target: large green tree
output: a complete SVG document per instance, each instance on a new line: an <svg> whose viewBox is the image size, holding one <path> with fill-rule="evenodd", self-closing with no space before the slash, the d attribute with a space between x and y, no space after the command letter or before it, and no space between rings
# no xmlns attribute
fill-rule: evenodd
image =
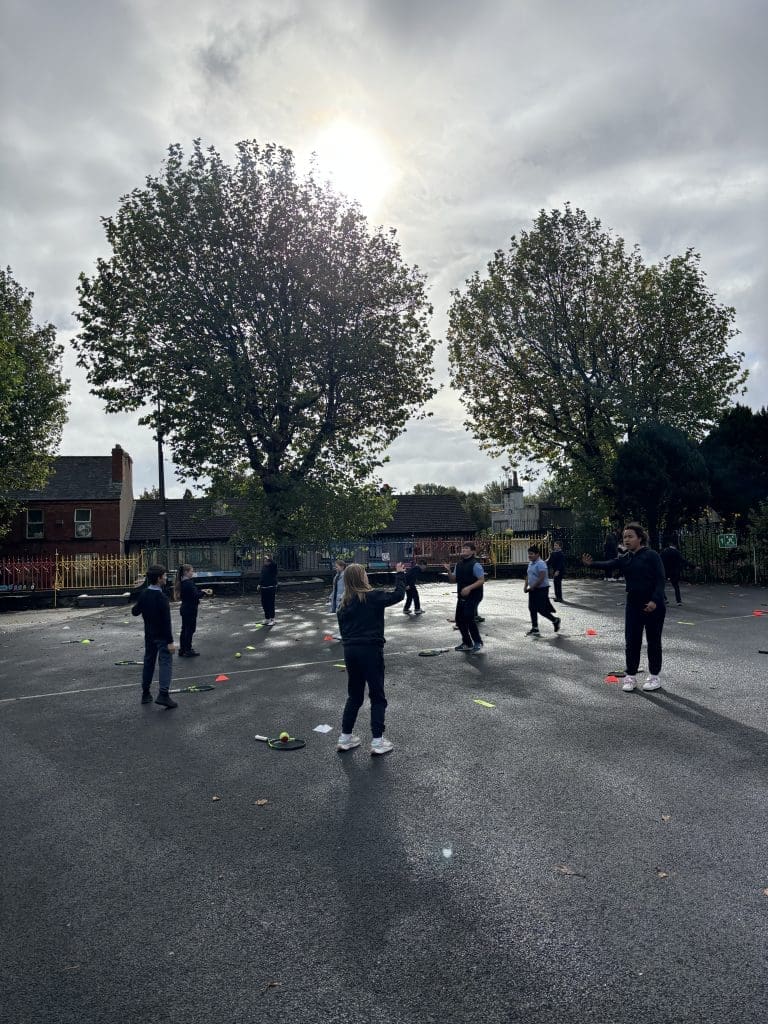
<svg viewBox="0 0 768 1024"><path fill-rule="evenodd" d="M662 532L671 533L700 514L708 503L710 496L707 467L698 448L680 431L664 425L648 423L638 428L630 440L620 446L612 472L615 506L618 517L625 519L637 519L646 525L653 544L658 544Z"/></svg>
<svg viewBox="0 0 768 1024"><path fill-rule="evenodd" d="M718 424L702 442L701 451L709 471L713 507L727 522L749 517L750 511L760 503L768 501L768 409L764 408L757 412L744 405L738 404L725 413Z"/></svg>
<svg viewBox="0 0 768 1024"><path fill-rule="evenodd" d="M62 346L57 343L53 324L38 325L33 322L32 295L13 279L11 269L0 270L0 536L6 533L11 519L20 505L13 498L13 492L38 489L44 487L50 468L50 460L58 445L66 418L68 382L61 377Z"/></svg>
<svg viewBox="0 0 768 1024"><path fill-rule="evenodd" d="M526 459L571 470L602 500L611 497L610 473L619 445L646 422L664 422L699 440L741 388L747 374L740 369L742 354L729 352L728 343L735 336L733 308L721 305L706 287L697 254L691 251L646 267L637 249L628 249L623 239L603 230L599 221L567 205L564 210L541 211L531 230L512 238L509 251L496 251L483 276L476 272L463 290L454 292L449 318L448 338L453 380L466 405L468 425L482 446L495 454L509 453L514 464Z"/></svg>
<svg viewBox="0 0 768 1024"><path fill-rule="evenodd" d="M291 151L250 141L240 143L232 166L197 141L187 162L179 145L170 146L161 174L122 198L117 214L103 220L112 256L99 262L94 276L81 275L78 351L92 388L111 411L143 410L140 422L153 425L169 441L180 473L191 479L231 477L233 467L245 466L245 485L261 496L261 534L280 540L292 537L292 515L311 485L363 484L380 463L380 454L435 391L430 385L434 344L428 329L429 308L423 274L403 262L394 231L371 230L361 210L318 180L312 171L299 176Z"/></svg>

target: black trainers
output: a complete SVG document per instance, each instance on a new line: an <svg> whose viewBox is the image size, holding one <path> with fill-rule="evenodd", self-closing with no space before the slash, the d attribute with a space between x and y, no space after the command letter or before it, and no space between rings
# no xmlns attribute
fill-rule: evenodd
<svg viewBox="0 0 768 1024"><path fill-rule="evenodd" d="M147 704L152 702L152 695L151 691L147 690L142 690L141 704Z"/></svg>
<svg viewBox="0 0 768 1024"><path fill-rule="evenodd" d="M530 630L526 632L525 636L536 636L540 635L540 632L538 628L531 628Z"/></svg>
<svg viewBox="0 0 768 1024"><path fill-rule="evenodd" d="M190 649L187 653L188 658L189 657L195 657L200 656L200 653L193 649Z"/></svg>
<svg viewBox="0 0 768 1024"><path fill-rule="evenodd" d="M167 691L160 691L155 701L156 704L166 707L168 709L172 709L178 707L178 703L172 699Z"/></svg>
<svg viewBox="0 0 768 1024"><path fill-rule="evenodd" d="M561 619L555 616L552 621L553 621L554 632L558 632L561 625Z"/></svg>

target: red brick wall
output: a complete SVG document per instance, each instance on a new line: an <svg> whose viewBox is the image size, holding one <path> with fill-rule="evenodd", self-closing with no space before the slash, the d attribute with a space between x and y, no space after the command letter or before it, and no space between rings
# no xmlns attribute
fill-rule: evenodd
<svg viewBox="0 0 768 1024"><path fill-rule="evenodd" d="M24 510L14 518L10 531L0 542L0 552L10 555L33 555L52 554L56 551L63 555L90 554L123 555L123 546L120 534L120 502L116 501L30 502L28 508L37 510L42 509L44 513L44 536L42 540L26 539L27 516ZM91 509L91 538L75 539L75 509Z"/></svg>

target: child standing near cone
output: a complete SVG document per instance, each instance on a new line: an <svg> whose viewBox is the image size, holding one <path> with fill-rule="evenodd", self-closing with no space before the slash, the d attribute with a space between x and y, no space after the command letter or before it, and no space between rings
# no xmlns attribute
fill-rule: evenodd
<svg viewBox="0 0 768 1024"><path fill-rule="evenodd" d="M338 751L348 751L360 745L362 740L352 731L365 697L365 687L367 682L371 705L371 755L383 755L392 750L394 745L383 735L387 702L384 690L384 614L386 607L398 604L403 600L406 586L403 563L397 563L395 585L393 591L373 590L364 567L358 564L350 564L344 571L344 593L338 615L341 636L344 646L344 658L348 676L348 696L343 712L342 727L337 746Z"/></svg>

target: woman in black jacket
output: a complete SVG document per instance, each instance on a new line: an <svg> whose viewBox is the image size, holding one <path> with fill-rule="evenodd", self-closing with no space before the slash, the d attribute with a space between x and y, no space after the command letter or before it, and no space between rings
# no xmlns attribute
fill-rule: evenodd
<svg viewBox="0 0 768 1024"><path fill-rule="evenodd" d="M365 686L367 682L371 704L372 755L381 755L393 750L393 744L383 736L387 702L384 690L384 614L386 607L401 603L406 587L403 563L397 563L394 591L375 590L371 587L364 567L358 564L347 565L344 574L344 593L338 615L341 636L344 647L344 658L348 676L348 696L343 713L342 727L337 746L338 751L348 751L360 745L361 739L352 732L357 716L365 697Z"/></svg>
<svg viewBox="0 0 768 1024"><path fill-rule="evenodd" d="M637 685L636 675L639 665L643 631L646 636L649 670L649 676L641 689L653 692L661 687L659 676L662 665L662 634L665 616L665 576L663 564L658 553L647 547L647 533L638 523L629 523L624 527L623 540L627 553L609 560L595 562L589 554L582 555L583 564L601 569L620 572L626 580L625 634L626 670L622 688L626 693L635 690Z"/></svg>

